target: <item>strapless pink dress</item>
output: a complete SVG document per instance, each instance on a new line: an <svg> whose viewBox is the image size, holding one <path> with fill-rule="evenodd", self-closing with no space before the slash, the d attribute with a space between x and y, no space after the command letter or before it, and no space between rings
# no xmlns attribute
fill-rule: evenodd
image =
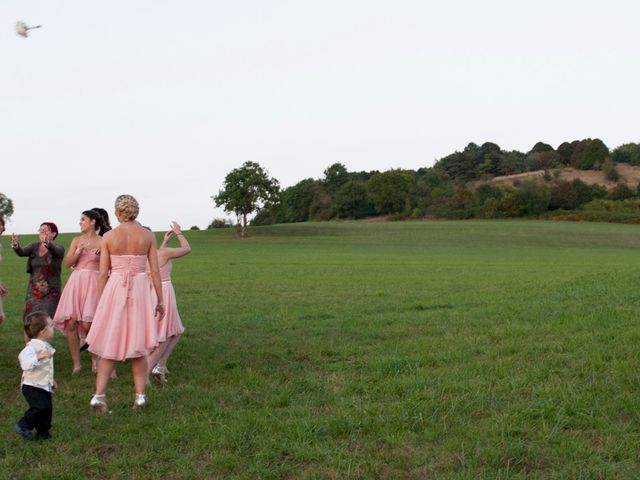
<svg viewBox="0 0 640 480"><path fill-rule="evenodd" d="M54 317L54 325L58 330L67 335L68 325L70 319L86 322L92 322L97 306L97 286L99 270L99 255L93 252L83 251L80 256L62 292Z"/></svg>
<svg viewBox="0 0 640 480"><path fill-rule="evenodd" d="M165 314L158 326L158 342L165 342L168 338L184 333L184 327L178 312L176 298L174 288L171 279L172 263L169 259L160 269L160 274L162 283L163 299L165 310ZM153 294L154 304L154 309L158 299Z"/></svg>
<svg viewBox="0 0 640 480"><path fill-rule="evenodd" d="M107 359L122 361L128 358L135 358L148 355L158 345L157 332L158 320L155 316L153 298L155 294L150 286L151 283L146 269L147 255L111 255L111 273L98 304L87 340L89 351Z"/></svg>

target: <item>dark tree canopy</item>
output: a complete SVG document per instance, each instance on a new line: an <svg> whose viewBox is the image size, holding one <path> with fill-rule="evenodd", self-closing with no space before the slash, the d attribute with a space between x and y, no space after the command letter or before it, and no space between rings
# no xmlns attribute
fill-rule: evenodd
<svg viewBox="0 0 640 480"><path fill-rule="evenodd" d="M2 193L0 193L0 215L6 219L8 219L13 214L14 210L13 204L12 200Z"/></svg>

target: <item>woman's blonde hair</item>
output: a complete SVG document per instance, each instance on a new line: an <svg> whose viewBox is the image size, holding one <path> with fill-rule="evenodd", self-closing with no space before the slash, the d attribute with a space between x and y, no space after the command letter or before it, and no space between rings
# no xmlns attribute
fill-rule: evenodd
<svg viewBox="0 0 640 480"><path fill-rule="evenodd" d="M136 219L138 215L139 211L139 205L136 199L132 195L124 194L117 197L115 203L115 210L119 212L122 216L124 221L131 221Z"/></svg>

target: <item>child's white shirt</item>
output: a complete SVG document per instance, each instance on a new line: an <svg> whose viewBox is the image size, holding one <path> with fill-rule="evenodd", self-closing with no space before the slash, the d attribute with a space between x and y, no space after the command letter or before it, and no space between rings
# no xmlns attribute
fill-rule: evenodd
<svg viewBox="0 0 640 480"><path fill-rule="evenodd" d="M53 355L56 351L48 342L38 339L31 339L20 353L18 357L23 372L21 385L28 385L43 389L51 393L54 382L54 378ZM37 356L42 350L46 350L50 352L50 357L38 360Z"/></svg>

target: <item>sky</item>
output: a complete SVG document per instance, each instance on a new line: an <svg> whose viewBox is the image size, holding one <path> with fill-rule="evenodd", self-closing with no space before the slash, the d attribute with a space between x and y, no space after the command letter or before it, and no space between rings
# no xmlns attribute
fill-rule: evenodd
<svg viewBox="0 0 640 480"><path fill-rule="evenodd" d="M289 0L180 0L111 0L107 3L83 0L0 0L0 191L13 200L14 210L6 232L35 233L41 221L55 221L62 232L76 232L81 211L98 206L112 212L117 194L132 193L141 204L139 221L155 230L166 230L173 219L185 228L205 228L215 218L231 218L210 199L222 188L225 175L246 161L256 161L286 188L306 178L322 178L325 168L339 161L350 171L424 168L470 143L494 142L506 150L528 151L539 140L557 147L562 141L599 137L612 149L625 143L640 141L639 1L587 1L427 0ZM17 20L44 25L25 39L14 34Z"/></svg>

